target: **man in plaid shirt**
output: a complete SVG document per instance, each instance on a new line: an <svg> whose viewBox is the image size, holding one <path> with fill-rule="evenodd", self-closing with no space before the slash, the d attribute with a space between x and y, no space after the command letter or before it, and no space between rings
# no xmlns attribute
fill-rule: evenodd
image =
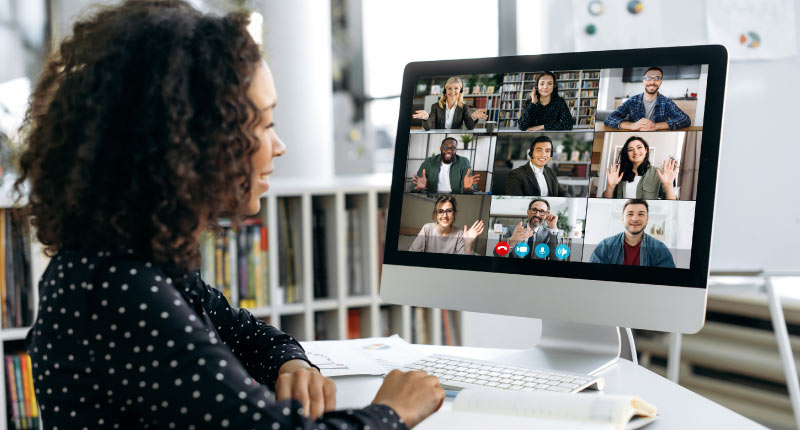
<svg viewBox="0 0 800 430"><path fill-rule="evenodd" d="M604 124L608 127L619 129L640 131L673 130L680 129L691 125L691 119L669 98L658 93L663 77L663 71L657 67L650 67L643 78L645 92L635 95L625 102L605 119Z"/></svg>

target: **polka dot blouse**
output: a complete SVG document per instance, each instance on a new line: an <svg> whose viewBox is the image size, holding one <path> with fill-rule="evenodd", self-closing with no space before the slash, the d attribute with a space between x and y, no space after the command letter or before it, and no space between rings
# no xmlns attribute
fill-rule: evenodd
<svg viewBox="0 0 800 430"><path fill-rule="evenodd" d="M246 310L232 307L221 293L205 284L197 271L174 280L152 264L127 252L102 252L88 253L63 251L51 260L39 285L40 303L36 321L27 338L28 350L32 358L35 393L39 402L44 429L208 429L217 428L252 429L406 429L405 425L392 409L383 405L371 405L363 409L331 412L312 422L303 416L302 405L294 399L276 402L272 393L280 366L289 359L307 360L301 346L290 336L254 317Z"/></svg>
<svg viewBox="0 0 800 430"><path fill-rule="evenodd" d="M550 102L546 106L539 103L532 103L528 100L522 111L518 124L520 130L524 131L531 127L543 125L545 130L572 130L574 120L565 100L560 97L552 97Z"/></svg>

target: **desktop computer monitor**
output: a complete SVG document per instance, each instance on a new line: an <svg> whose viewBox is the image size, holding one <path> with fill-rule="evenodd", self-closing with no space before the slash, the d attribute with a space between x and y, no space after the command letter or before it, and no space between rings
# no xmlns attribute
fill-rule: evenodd
<svg viewBox="0 0 800 430"><path fill-rule="evenodd" d="M723 46L696 46L409 63L404 71L380 293L385 302L419 306L538 318L551 321L693 333L704 324L707 282L728 58Z"/></svg>

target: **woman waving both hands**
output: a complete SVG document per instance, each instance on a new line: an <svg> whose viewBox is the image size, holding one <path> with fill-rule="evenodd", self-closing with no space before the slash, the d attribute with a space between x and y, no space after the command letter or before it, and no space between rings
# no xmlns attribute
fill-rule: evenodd
<svg viewBox="0 0 800 430"><path fill-rule="evenodd" d="M663 162L660 169L652 165L649 161L649 146L643 138L638 136L631 136L622 147L616 164L607 167L607 186L603 193L603 197L608 198L665 199L678 200L673 184L678 172L679 165L675 159L671 157Z"/></svg>

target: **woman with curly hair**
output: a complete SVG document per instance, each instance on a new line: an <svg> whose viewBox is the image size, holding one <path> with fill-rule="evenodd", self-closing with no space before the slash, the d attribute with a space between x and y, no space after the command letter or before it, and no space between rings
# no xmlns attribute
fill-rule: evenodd
<svg viewBox="0 0 800 430"><path fill-rule="evenodd" d="M335 411L335 385L308 361L300 344L290 336L230 304L223 295L200 279L198 236L223 216L237 218L260 211L260 195L268 190L274 159L286 152L272 122L277 96L269 68L246 30L247 16L236 14L221 17L202 15L182 1L129 1L76 24L73 33L47 63L33 96L24 128L27 147L22 156L18 189L26 181L31 183L28 208L38 238L52 258L39 285L41 301L36 320L26 339L33 363L34 386L45 428L303 428L411 428L440 405L444 395L437 379L422 372L390 372L371 405L359 410Z"/></svg>

